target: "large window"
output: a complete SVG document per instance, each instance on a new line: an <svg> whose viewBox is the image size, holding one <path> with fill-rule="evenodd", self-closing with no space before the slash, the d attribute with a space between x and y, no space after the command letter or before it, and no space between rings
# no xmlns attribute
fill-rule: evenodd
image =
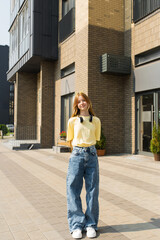
<svg viewBox="0 0 160 240"><path fill-rule="evenodd" d="M160 0L133 0L133 10L134 22L135 22L146 16L157 9L160 8Z"/></svg>
<svg viewBox="0 0 160 240"><path fill-rule="evenodd" d="M17 13L19 9L19 0L10 0L10 14L11 12L10 19L10 23L12 23L15 18Z"/></svg>
<svg viewBox="0 0 160 240"><path fill-rule="evenodd" d="M68 94L66 95L61 97L61 131L67 131L67 125L68 121L72 114L72 110L74 97L74 94Z"/></svg>
<svg viewBox="0 0 160 240"><path fill-rule="evenodd" d="M27 2L24 7L21 13L20 12L19 21L19 58L28 50L29 46L29 13L28 2Z"/></svg>
<svg viewBox="0 0 160 240"><path fill-rule="evenodd" d="M10 31L10 52L9 65L10 69L15 63L16 62L18 61L18 19L16 19Z"/></svg>
<svg viewBox="0 0 160 240"><path fill-rule="evenodd" d="M29 48L29 14L28 1L26 1L26 3L23 8L21 12L15 20L12 27L10 31L10 59L9 68L12 68L19 58L21 58L24 54Z"/></svg>

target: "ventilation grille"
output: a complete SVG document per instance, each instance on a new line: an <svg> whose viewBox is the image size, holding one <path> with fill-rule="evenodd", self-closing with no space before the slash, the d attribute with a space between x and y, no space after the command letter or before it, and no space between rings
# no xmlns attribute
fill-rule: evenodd
<svg viewBox="0 0 160 240"><path fill-rule="evenodd" d="M105 53L100 58L101 69L101 73L105 73L122 74L130 74L131 72L131 61L130 57L114 55L109 54Z"/></svg>

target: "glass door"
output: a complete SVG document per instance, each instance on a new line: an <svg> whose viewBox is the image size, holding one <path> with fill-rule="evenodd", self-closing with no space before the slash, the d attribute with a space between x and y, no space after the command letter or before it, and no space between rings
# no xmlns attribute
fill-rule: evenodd
<svg viewBox="0 0 160 240"><path fill-rule="evenodd" d="M154 120L154 106L155 106L154 102L155 94L151 93L153 94L148 94L140 96L139 100L138 101L138 120L139 118L138 127L138 147L139 151L150 152L150 141L152 137L152 132Z"/></svg>

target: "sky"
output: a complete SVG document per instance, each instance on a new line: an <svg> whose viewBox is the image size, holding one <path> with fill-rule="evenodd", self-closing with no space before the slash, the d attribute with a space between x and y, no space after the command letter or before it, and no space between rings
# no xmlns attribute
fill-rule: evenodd
<svg viewBox="0 0 160 240"><path fill-rule="evenodd" d="M9 45L9 32L8 32L10 25L10 0L0 0L0 45Z"/></svg>

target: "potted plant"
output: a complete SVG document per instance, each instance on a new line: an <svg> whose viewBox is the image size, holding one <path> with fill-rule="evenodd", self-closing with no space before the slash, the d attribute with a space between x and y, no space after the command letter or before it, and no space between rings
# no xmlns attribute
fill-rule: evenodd
<svg viewBox="0 0 160 240"><path fill-rule="evenodd" d="M156 122L154 122L154 124L152 134L152 138L150 142L150 149L153 154L154 154L154 158L156 161L160 161L160 128L159 124L158 126L156 126Z"/></svg>
<svg viewBox="0 0 160 240"><path fill-rule="evenodd" d="M105 149L106 145L106 138L104 134L103 133L102 128L101 130L101 134L100 141L97 141L95 146L97 150L97 155L100 156L104 156L106 151Z"/></svg>
<svg viewBox="0 0 160 240"><path fill-rule="evenodd" d="M60 139L62 140L66 140L66 133L67 132L63 131L61 132L60 133Z"/></svg>

